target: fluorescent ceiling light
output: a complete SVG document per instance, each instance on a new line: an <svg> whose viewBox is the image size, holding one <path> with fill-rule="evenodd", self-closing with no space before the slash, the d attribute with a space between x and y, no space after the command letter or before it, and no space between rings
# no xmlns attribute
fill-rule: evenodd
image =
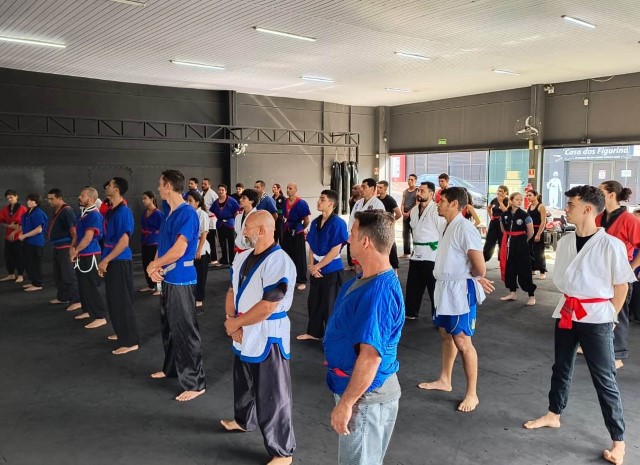
<svg viewBox="0 0 640 465"><path fill-rule="evenodd" d="M521 74L520 73L512 71L501 69L493 69L493 72L499 74L513 75L517 76Z"/></svg>
<svg viewBox="0 0 640 465"><path fill-rule="evenodd" d="M279 31L268 29L262 28L254 25L253 29L257 31L286 37L293 38L306 41L310 41L312 42L317 40L311 37L303 36L295 34Z"/></svg>
<svg viewBox="0 0 640 465"><path fill-rule="evenodd" d="M140 7L144 7L146 6L146 2L133 0L111 0L111 1L128 5Z"/></svg>
<svg viewBox="0 0 640 465"><path fill-rule="evenodd" d="M585 21L565 15L562 15L561 18L567 21L583 26L591 28L596 28L596 26L595 25Z"/></svg>
<svg viewBox="0 0 640 465"><path fill-rule="evenodd" d="M386 91L396 92L407 93L413 92L410 89L388 87L385 88Z"/></svg>
<svg viewBox="0 0 640 465"><path fill-rule="evenodd" d="M176 60L168 60L172 63L179 65L187 66L198 67L217 70L225 70L225 67L220 66L210 65L198 63L187 62Z"/></svg>
<svg viewBox="0 0 640 465"><path fill-rule="evenodd" d="M2 41L20 43L32 45L48 46L51 47L64 48L67 46L64 44L36 40L10 37L0 36L0 40Z"/></svg>
<svg viewBox="0 0 640 465"><path fill-rule="evenodd" d="M333 79L321 77L311 76L301 76L301 79L308 81L320 82L331 83L335 82Z"/></svg>
<svg viewBox="0 0 640 465"><path fill-rule="evenodd" d="M430 61L430 58L422 55L415 54L402 52L396 51L395 54L399 56L410 58L419 59L421 60Z"/></svg>
<svg viewBox="0 0 640 465"><path fill-rule="evenodd" d="M292 84L274 88L268 89L270 91L280 90L283 89L305 85L305 83L295 83L297 84Z"/></svg>

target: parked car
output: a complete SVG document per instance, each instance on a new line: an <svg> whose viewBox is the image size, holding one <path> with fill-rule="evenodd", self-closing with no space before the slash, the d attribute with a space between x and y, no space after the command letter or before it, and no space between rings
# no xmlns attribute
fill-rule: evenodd
<svg viewBox="0 0 640 465"><path fill-rule="evenodd" d="M463 187L469 192L472 198L474 207L481 208L485 208L487 205L487 199L485 195L477 191L477 188L468 182L455 176L449 176L449 185L452 187ZM438 174L422 174L418 176L417 185L423 182L429 181L435 184L437 190L438 188Z"/></svg>

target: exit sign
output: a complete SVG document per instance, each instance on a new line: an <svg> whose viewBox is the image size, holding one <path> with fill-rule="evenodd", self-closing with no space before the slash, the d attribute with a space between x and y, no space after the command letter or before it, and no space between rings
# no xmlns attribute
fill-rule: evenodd
<svg viewBox="0 0 640 465"><path fill-rule="evenodd" d="M445 138L440 138L442 139L438 139L438 145L446 145L447 143L447 139Z"/></svg>

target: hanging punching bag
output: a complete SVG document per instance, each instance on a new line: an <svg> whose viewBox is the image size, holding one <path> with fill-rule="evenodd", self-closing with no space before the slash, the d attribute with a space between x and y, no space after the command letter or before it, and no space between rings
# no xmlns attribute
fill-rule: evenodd
<svg viewBox="0 0 640 465"><path fill-rule="evenodd" d="M340 162L335 161L331 167L331 190L334 190L338 195L338 205L336 205L336 213L339 213L341 211L340 207L340 203L342 187L342 167Z"/></svg>
<svg viewBox="0 0 640 465"><path fill-rule="evenodd" d="M350 196L349 173L348 165L346 161L341 163L342 184L341 201L342 202L341 209L342 214L348 214L348 201Z"/></svg>
<svg viewBox="0 0 640 465"><path fill-rule="evenodd" d="M350 190L354 185L359 184L359 178L358 173L357 162L353 161L350 161L349 163L350 183Z"/></svg>

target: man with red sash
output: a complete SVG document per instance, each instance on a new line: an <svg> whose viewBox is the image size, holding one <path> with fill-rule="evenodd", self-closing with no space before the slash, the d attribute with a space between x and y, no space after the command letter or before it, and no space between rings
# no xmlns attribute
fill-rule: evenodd
<svg viewBox="0 0 640 465"><path fill-rule="evenodd" d="M613 340L613 328L626 297L629 282L636 279L628 260L624 244L618 239L606 233L604 229L596 226L596 217L604 208L604 195L598 188L591 186L577 186L564 193L568 198L566 207L567 221L576 226L576 232L565 236L558 242L553 282L563 295L553 315L556 319L555 338L555 361L551 380L548 413L540 418L525 423L524 428L560 427L560 416L567 404L577 349L581 345L598 397L605 424L613 442L612 448L603 452L604 459L615 464L622 464L625 452L624 435L625 426L621 398L617 384Z"/></svg>

